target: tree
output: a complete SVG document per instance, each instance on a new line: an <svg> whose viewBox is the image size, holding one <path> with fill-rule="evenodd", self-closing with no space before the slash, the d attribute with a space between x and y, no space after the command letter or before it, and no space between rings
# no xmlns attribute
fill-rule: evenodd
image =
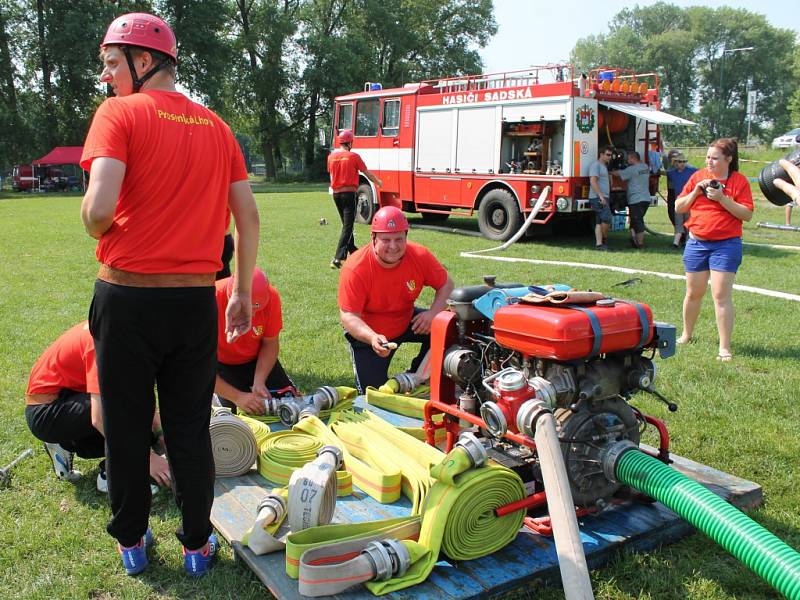
<svg viewBox="0 0 800 600"><path fill-rule="evenodd" d="M609 33L580 39L572 52L573 61L585 69L605 65L659 71L663 103L671 112L700 122L700 129L669 131L677 137L693 137L695 142L706 141L709 136L727 135L743 138L747 132L746 109L748 87L759 91L759 110L752 126L757 135L769 127L783 129L788 122L788 101L794 89L791 73L791 53L795 47L794 32L770 26L763 16L742 9L697 7L681 8L661 1L653 5L623 10L612 19ZM753 51L729 51L753 46Z"/></svg>

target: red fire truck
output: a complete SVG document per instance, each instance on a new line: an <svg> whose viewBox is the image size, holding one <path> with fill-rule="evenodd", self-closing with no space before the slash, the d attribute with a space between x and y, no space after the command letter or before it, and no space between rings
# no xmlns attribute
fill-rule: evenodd
<svg viewBox="0 0 800 600"><path fill-rule="evenodd" d="M610 143L619 151L612 168L624 168L624 150L637 150L646 162L657 160L652 151L661 147L661 124L694 124L659 110L658 76L614 68L599 68L577 78L571 65L553 65L512 72L431 80L386 90L376 83L366 83L364 91L335 98L334 135L345 128L354 131L354 147L370 170L380 176L384 186L378 189L362 176L358 194L358 222L369 222L378 206L395 205L406 211L420 213L424 221L443 221L451 215L471 215L477 211L480 230L489 239L506 240L518 230L542 189L551 185L552 195L533 223L545 230L560 221L579 226L591 224L593 217L588 201L590 164L596 160L599 146ZM613 181L612 202L625 192L621 181ZM658 166L654 165L653 186L658 186Z"/></svg>

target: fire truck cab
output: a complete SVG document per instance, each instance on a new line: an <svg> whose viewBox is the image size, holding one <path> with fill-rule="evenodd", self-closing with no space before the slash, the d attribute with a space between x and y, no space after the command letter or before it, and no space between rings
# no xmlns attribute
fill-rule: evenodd
<svg viewBox="0 0 800 600"><path fill-rule="evenodd" d="M362 175L357 194L357 221L368 223L379 206L392 205L420 214L425 221L443 221L451 215L472 215L477 211L480 231L488 239L507 240L519 229L545 185L553 189L548 201L533 222L541 231L560 221L579 227L594 223L589 201L589 168L602 145L612 144L618 152L608 170L625 168L625 150L636 150L652 168L651 193L656 193L660 167L661 125L694 123L660 111L657 74L638 74L625 69L599 68L576 78L571 65L550 65L522 71L424 81L386 90L380 84L366 83L364 91L335 98L334 137L345 128L354 131L353 150L360 154L368 168L382 179L383 186L378 190ZM611 202L621 197L624 206L624 184L614 177Z"/></svg>

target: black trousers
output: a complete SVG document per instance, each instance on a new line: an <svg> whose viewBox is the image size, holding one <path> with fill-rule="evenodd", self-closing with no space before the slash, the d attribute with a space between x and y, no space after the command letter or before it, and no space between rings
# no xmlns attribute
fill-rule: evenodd
<svg viewBox="0 0 800 600"><path fill-rule="evenodd" d="M97 281L89 315L90 329L94 339L103 407L109 492L112 515L106 530L124 546L136 544L147 529L151 499L149 472L150 431L155 407L155 386L158 390L159 407L176 503L182 514L182 526L177 533L178 539L190 550L203 547L211 532L210 513L213 500L214 466L209 433L210 405L214 387L216 367L217 313L214 287L172 288L134 288Z"/></svg>
<svg viewBox="0 0 800 600"><path fill-rule="evenodd" d="M99 458L105 456L105 441L103 436L91 423L91 401L88 393L66 389L62 389L56 400L48 404L27 405L25 409L25 417L31 433L38 439L44 442L55 443L83 458Z"/></svg>
<svg viewBox="0 0 800 600"><path fill-rule="evenodd" d="M257 361L255 360L242 364L233 365L218 363L217 368L217 374L228 383L240 391L249 391L253 383ZM271 393L280 392L280 396L287 388L294 388L292 394L296 396L296 387L291 379L286 373L279 361L277 361L265 381L265 386ZM228 399L220 398L220 402L224 406L231 408L232 412L236 413L237 409L236 405Z"/></svg>
<svg viewBox="0 0 800 600"><path fill-rule="evenodd" d="M342 223L342 227L334 258L341 261L345 260L349 253L354 253L357 249L354 242L353 229L355 219L356 201L356 196L355 192L342 192L333 194L334 201Z"/></svg>
<svg viewBox="0 0 800 600"><path fill-rule="evenodd" d="M230 263L233 257L235 247L233 235L229 233L227 233L224 238L224 243L221 257L222 269L216 273L215 279L217 280L231 276Z"/></svg>
<svg viewBox="0 0 800 600"><path fill-rule="evenodd" d="M387 357L381 357L375 353L370 344L359 341L345 332L345 337L350 345L353 364L356 380L356 386L360 394L364 394L367 387L378 387L387 381L389 367L396 350L391 351ZM415 372L430 348L430 336L426 334L417 334L412 331L410 324L406 331L399 336L390 340L400 345L404 343L420 343L420 349L417 355L412 361L408 371ZM419 312L423 309L415 309L415 314Z"/></svg>
<svg viewBox="0 0 800 600"><path fill-rule="evenodd" d="M667 189L667 205L668 217L674 228L675 222L675 203L677 198L677 194L676 190L672 189Z"/></svg>

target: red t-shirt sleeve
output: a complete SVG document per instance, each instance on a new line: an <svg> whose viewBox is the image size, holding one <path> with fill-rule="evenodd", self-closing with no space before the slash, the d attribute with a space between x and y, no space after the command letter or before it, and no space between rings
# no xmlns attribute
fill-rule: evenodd
<svg viewBox="0 0 800 600"><path fill-rule="evenodd" d="M84 358L86 381L86 391L90 394L100 394L100 390L97 369L95 351L93 344L90 348L87 348L84 354Z"/></svg>
<svg viewBox="0 0 800 600"><path fill-rule="evenodd" d="M80 165L85 171L90 171L93 160L99 157L107 157L116 159L126 163L128 158L128 148L127 121L122 107L115 103L113 98L109 98L101 104L94 116L84 144Z"/></svg>
<svg viewBox="0 0 800 600"><path fill-rule="evenodd" d="M425 276L424 284L437 290L447 282L448 272L438 260L428 249L423 247L422 259Z"/></svg>
<svg viewBox="0 0 800 600"><path fill-rule="evenodd" d="M357 160L356 161L356 165L357 169L363 173L364 172L368 170L363 160L360 155L356 154L355 156Z"/></svg>
<svg viewBox="0 0 800 600"><path fill-rule="evenodd" d="M346 268L342 270L339 283L338 298L339 308L344 311L359 314L363 314L365 308L369 290L368 290L361 277L357 275L351 270Z"/></svg>
<svg viewBox="0 0 800 600"><path fill-rule="evenodd" d="M275 288L270 287L270 294L267 309L268 315L263 336L265 338L272 338L278 336L282 328L282 307L280 295Z"/></svg>
<svg viewBox="0 0 800 600"><path fill-rule="evenodd" d="M732 191L732 199L736 202L752 210L754 209L754 202L752 196L752 190L746 177L739 172L735 172L732 177L735 181L735 187Z"/></svg>

